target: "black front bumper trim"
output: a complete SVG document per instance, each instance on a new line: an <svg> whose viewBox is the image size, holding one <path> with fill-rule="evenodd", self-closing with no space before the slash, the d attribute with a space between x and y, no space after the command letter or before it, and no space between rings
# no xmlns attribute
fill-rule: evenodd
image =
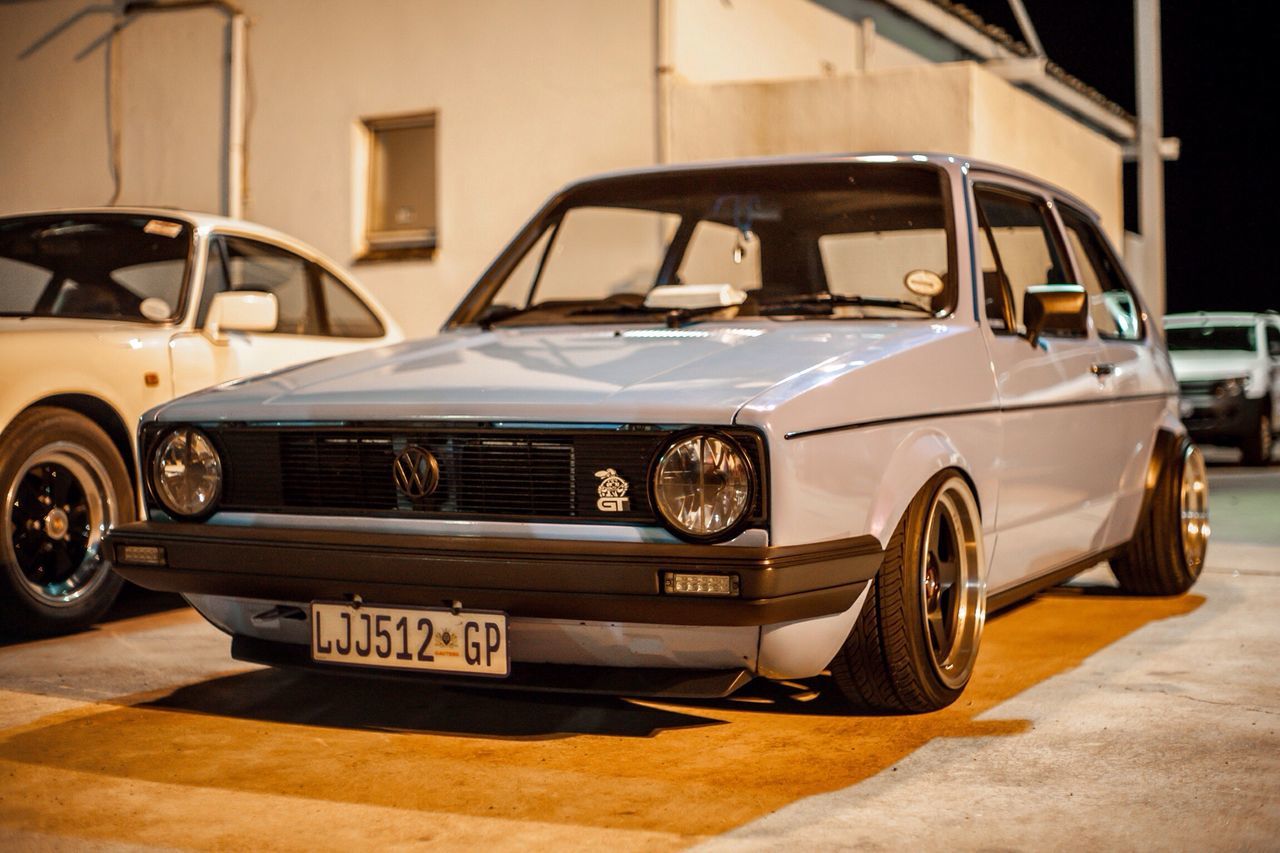
<svg viewBox="0 0 1280 853"><path fill-rule="evenodd" d="M465 608L503 611L512 616L679 625L756 626L832 614L848 609L878 570L884 555L878 541L870 536L803 545L757 547L411 535L284 528L251 528L211 524L138 522L116 528L106 536L104 554L115 570L130 581L153 590L286 601L339 600L358 595L366 601L393 605L448 606L459 600ZM739 598L700 598L662 594L662 571L735 574L740 578ZM116 557L124 545L152 545L166 548L168 567L122 565Z"/></svg>

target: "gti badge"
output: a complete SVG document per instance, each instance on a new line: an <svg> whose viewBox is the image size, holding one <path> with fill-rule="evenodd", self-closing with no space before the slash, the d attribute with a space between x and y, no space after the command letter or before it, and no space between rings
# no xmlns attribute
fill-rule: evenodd
<svg viewBox="0 0 1280 853"><path fill-rule="evenodd" d="M598 495L597 508L604 512L622 512L629 510L629 499L625 496L629 486L628 482L617 475L615 469L609 468L595 473L596 477L601 478L598 488Z"/></svg>

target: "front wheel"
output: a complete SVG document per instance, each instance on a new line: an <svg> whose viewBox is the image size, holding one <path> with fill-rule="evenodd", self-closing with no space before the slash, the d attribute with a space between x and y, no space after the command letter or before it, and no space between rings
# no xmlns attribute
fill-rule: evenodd
<svg viewBox="0 0 1280 853"><path fill-rule="evenodd" d="M0 521L0 632L25 636L42 636L69 632L92 624L105 613L124 582L101 562L100 543L108 528L133 518L132 492L125 466L109 437L87 418L65 409L38 406L15 418L0 440L0 494L6 499Z"/></svg>
<svg viewBox="0 0 1280 853"><path fill-rule="evenodd" d="M859 710L917 713L940 709L954 702L964 690L973 671L985 618L985 577L980 514L968 482L951 470L936 475L916 496L891 537L880 572L849 636L829 667L835 681L845 698Z"/></svg>

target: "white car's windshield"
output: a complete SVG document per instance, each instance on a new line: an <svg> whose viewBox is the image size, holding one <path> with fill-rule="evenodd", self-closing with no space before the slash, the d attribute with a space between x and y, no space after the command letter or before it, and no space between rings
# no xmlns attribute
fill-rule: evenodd
<svg viewBox="0 0 1280 853"><path fill-rule="evenodd" d="M943 173L934 167L896 164L828 163L680 171L603 179L574 187L540 214L486 274L452 321L456 324L594 323L668 316L719 318L761 316L791 319L811 317L867 317L926 318L948 314L955 305L951 232Z"/></svg>
<svg viewBox="0 0 1280 853"><path fill-rule="evenodd" d="M1220 326L1205 325L1190 327L1171 327L1166 330L1167 344L1170 351L1232 351L1255 352L1257 348L1256 328L1252 325Z"/></svg>
<svg viewBox="0 0 1280 853"><path fill-rule="evenodd" d="M172 318L179 311L192 237L190 226L177 220L125 214L64 214L0 219L0 316L49 316L138 321L161 321ZM143 302L150 302L144 314Z"/></svg>

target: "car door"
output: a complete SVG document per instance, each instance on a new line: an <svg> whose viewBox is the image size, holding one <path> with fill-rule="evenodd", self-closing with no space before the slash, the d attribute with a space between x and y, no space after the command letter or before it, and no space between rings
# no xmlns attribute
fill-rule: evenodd
<svg viewBox="0 0 1280 853"><path fill-rule="evenodd" d="M234 379L360 349L386 334L381 322L362 300L328 269L281 246L237 234L215 234L205 241L204 275L194 331L177 335L171 344L174 391L180 394ZM229 291L266 291L275 295L280 309L276 328L269 332L226 332L225 340L213 341L203 331L210 306L216 294Z"/></svg>
<svg viewBox="0 0 1280 853"><path fill-rule="evenodd" d="M1002 176L989 176L972 172L975 217L975 231L984 331L1000 400L1002 435L998 466L999 498L996 521L997 537L988 578L988 590L995 593L1074 562L1100 546L1114 498L1115 480L1111 461L1099 453L1099 415L1108 394L1094 371L1102 361L1097 339L1090 334L1075 337L1044 335L1034 344L1026 337L1021 315L1023 297L1030 286L1068 282L1067 256L1052 213L1052 203L1033 186Z"/></svg>
<svg viewBox="0 0 1280 853"><path fill-rule="evenodd" d="M1121 544L1130 537L1144 498L1148 463L1161 410L1167 406L1175 386L1168 364L1154 347L1139 301L1122 265L1092 217L1060 198L1055 205L1062 227L1074 274L1073 281L1083 286L1088 294L1091 323L1098 337L1101 356L1099 379L1111 402L1097 411L1098 459L1109 458L1117 500L1108 531L1099 547Z"/></svg>

